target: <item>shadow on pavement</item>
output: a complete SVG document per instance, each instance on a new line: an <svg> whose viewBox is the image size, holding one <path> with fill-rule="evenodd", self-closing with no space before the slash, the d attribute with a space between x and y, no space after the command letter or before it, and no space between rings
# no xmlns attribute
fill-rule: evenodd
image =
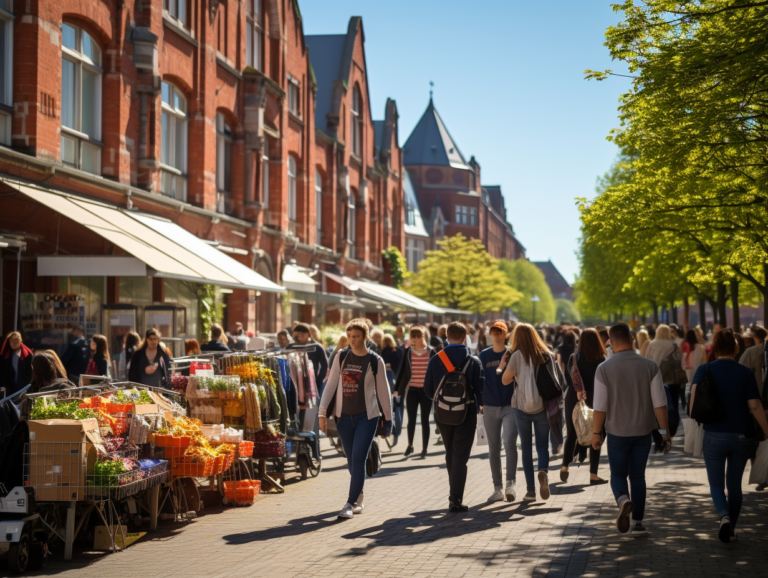
<svg viewBox="0 0 768 578"><path fill-rule="evenodd" d="M336 518L338 511L291 520L284 526L271 528L243 533L225 535L223 538L226 543L230 545L239 545L287 537L294 537L325 528L343 522Z"/></svg>

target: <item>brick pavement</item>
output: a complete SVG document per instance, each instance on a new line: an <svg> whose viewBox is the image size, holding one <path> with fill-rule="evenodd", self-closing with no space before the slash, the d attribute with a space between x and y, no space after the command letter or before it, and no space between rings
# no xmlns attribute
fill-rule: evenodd
<svg viewBox="0 0 768 578"><path fill-rule="evenodd" d="M609 485L589 486L588 463L572 468L569 484L559 483L559 459L552 466L553 495L548 502L485 504L492 487L484 448L473 448L465 501L472 507L466 515L446 514L447 480L441 446L431 445L427 459L402 458L405 442L401 442L398 453L385 454L382 473L366 483L366 512L352 520L337 522L335 516L345 500L348 481L345 462L324 440L325 466L319 478L289 484L284 495L264 495L252 507L213 512L185 525L163 524L160 533L116 554L93 556L80 554L74 563L53 559L44 575L85 578L137 575L195 578L286 577L417 577L504 576L603 577L768 575L768 550L761 539L768 512L768 493L757 493L747 485L738 541L726 547L716 539L717 520L709 496L702 461L681 453L682 437L668 456L651 456L648 470L649 501L645 516L652 535L635 539L618 536L613 521L616 511ZM520 498L525 488L521 464L518 473ZM600 473L607 478L607 458L603 456Z"/></svg>

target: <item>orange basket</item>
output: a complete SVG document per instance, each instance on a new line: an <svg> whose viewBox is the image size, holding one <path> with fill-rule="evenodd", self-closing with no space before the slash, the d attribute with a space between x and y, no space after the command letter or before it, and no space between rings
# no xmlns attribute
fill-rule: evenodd
<svg viewBox="0 0 768 578"><path fill-rule="evenodd" d="M238 504L251 504L259 493L261 482L258 480L243 480L235 482L224 482L224 487L225 497L229 500Z"/></svg>
<svg viewBox="0 0 768 578"><path fill-rule="evenodd" d="M253 455L254 445L252 441L241 441L238 447L238 452L240 457L249 457Z"/></svg>
<svg viewBox="0 0 768 578"><path fill-rule="evenodd" d="M117 436L121 436L127 432L129 427L128 425L128 421L126 417L115 417L114 422L111 426L113 433Z"/></svg>
<svg viewBox="0 0 768 578"><path fill-rule="evenodd" d="M155 434L154 439L154 445L158 447L167 447L171 445L172 436L165 434Z"/></svg>
<svg viewBox="0 0 768 578"><path fill-rule="evenodd" d="M109 414L126 414L131 412L133 404L126 404L106 403L106 409Z"/></svg>
<svg viewBox="0 0 768 578"><path fill-rule="evenodd" d="M187 436L181 436L175 437L171 436L171 441L170 445L177 447L182 447L187 448L191 443L191 437Z"/></svg>
<svg viewBox="0 0 768 578"><path fill-rule="evenodd" d="M207 477L213 474L213 460L187 456L180 458L171 458L171 475L175 477Z"/></svg>

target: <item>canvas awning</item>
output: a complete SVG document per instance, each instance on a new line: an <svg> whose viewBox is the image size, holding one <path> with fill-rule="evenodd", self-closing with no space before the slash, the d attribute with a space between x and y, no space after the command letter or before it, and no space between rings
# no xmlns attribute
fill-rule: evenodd
<svg viewBox="0 0 768 578"><path fill-rule="evenodd" d="M283 286L289 290L310 293L315 293L318 283L306 272L297 266L292 264L286 264L283 270L282 279Z"/></svg>
<svg viewBox="0 0 768 578"><path fill-rule="evenodd" d="M427 302L398 289L374 282L357 279L322 271L328 278L338 283L359 296L366 295L376 300L388 304L397 308L437 314L443 314L444 310Z"/></svg>
<svg viewBox="0 0 768 578"><path fill-rule="evenodd" d="M26 196L83 226L105 239L146 265L148 275L217 285L231 288L282 293L286 290L238 262L172 222L144 214L138 214L116 207L70 195L42 189L3 179L5 184L17 189ZM49 258L47 265L49 271L61 270L63 265L72 275L75 268L81 267L93 276L94 263L88 263L89 256L82 256L79 261L71 259L65 264L58 265ZM109 276L107 266L103 276ZM94 256L95 260L105 256ZM126 270L136 271L135 267Z"/></svg>

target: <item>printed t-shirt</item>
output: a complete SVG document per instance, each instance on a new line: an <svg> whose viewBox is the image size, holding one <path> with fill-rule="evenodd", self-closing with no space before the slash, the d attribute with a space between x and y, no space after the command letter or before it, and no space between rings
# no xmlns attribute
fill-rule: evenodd
<svg viewBox="0 0 768 578"><path fill-rule="evenodd" d="M342 407L342 414L351 415L356 415L367 412L367 408L365 398L364 382L365 376L370 364L370 359L368 355L360 357L354 354L350 351L347 355L344 363L341 376L342 380L342 392L343 396Z"/></svg>

